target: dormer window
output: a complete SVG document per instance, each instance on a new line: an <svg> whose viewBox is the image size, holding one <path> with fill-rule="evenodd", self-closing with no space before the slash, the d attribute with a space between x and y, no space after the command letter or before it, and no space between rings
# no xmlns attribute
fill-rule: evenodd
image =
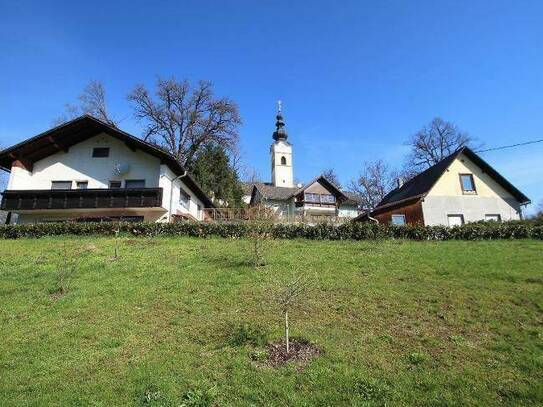
<svg viewBox="0 0 543 407"><path fill-rule="evenodd" d="M464 194L475 194L476 192L473 175L471 174L460 174L460 177L461 187Z"/></svg>
<svg viewBox="0 0 543 407"><path fill-rule="evenodd" d="M104 158L109 157L109 147L94 147L93 150L92 157L95 158Z"/></svg>
<svg viewBox="0 0 543 407"><path fill-rule="evenodd" d="M286 158L287 157L283 156L281 158L281 165L287 165Z"/></svg>

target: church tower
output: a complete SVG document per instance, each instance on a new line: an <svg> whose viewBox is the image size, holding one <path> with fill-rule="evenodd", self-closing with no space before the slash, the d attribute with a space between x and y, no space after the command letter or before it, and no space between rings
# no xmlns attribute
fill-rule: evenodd
<svg viewBox="0 0 543 407"><path fill-rule="evenodd" d="M288 136L285 127L282 111L281 103L279 100L278 105L278 112L276 118L276 129L273 135L274 143L271 145L270 150L272 170L272 184L277 187L294 187L293 180L292 151L292 145L287 140Z"/></svg>

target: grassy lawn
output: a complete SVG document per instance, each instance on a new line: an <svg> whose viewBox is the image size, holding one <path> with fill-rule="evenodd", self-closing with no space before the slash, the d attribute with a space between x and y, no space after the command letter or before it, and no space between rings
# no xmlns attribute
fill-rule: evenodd
<svg viewBox="0 0 543 407"><path fill-rule="evenodd" d="M113 260L114 240L109 238L51 238L35 240L0 241L0 405L99 405L103 406L122 405L367 405L543 405L543 241L426 242L396 241L340 242L295 240L266 242L267 265L256 270L250 265L251 241L242 239L140 238L121 237L118 259ZM254 360L262 356L265 342L282 338L282 316L270 301L269 288L278 281L287 281L300 272L308 272L314 284L306 303L290 315L291 333L316 343L324 352L304 367L291 362L279 368L263 367ZM64 249L77 265L63 296L56 293L58 272L63 266Z"/></svg>

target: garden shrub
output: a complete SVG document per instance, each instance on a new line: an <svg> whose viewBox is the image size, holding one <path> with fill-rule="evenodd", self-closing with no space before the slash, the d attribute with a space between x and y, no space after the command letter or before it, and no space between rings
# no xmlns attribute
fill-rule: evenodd
<svg viewBox="0 0 543 407"><path fill-rule="evenodd" d="M248 237L256 229L268 228L270 237L281 239L293 239L302 238L316 240L352 240L385 239L436 240L483 240L506 239L543 239L543 227L529 222L499 222L472 223L455 227L410 225L400 226L379 225L372 223L357 223L353 222L337 225L323 223L315 225L301 224L260 224L248 222L214 223L128 223L122 222L86 223L46 223L0 226L0 238L9 239L67 235L84 236L95 235L114 236L116 232L138 236L150 237L159 236L184 236L205 238L210 237L237 238Z"/></svg>

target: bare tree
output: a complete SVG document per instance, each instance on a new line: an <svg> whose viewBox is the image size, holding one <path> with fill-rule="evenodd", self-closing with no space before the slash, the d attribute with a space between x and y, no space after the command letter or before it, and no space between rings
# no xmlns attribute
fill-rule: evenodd
<svg viewBox="0 0 543 407"><path fill-rule="evenodd" d="M256 183L261 182L262 178L257 170L253 167L248 166L244 169L243 174L243 178L245 182L252 183Z"/></svg>
<svg viewBox="0 0 543 407"><path fill-rule="evenodd" d="M465 132L462 131L454 124L437 117L409 138L406 144L411 147L411 152L408 158L405 173L405 175L411 176L437 163L463 146L468 146L473 143L473 139Z"/></svg>
<svg viewBox="0 0 543 407"><path fill-rule="evenodd" d="M227 98L216 98L213 93L212 84L206 81L201 81L193 88L187 80L179 81L173 78L157 80L155 96L153 97L144 85L138 85L128 96L128 100L133 104L135 117L145 125L143 137L147 141L154 142L177 157L180 163L190 168L194 158L201 147L207 144L216 144L221 146L227 151L234 154L237 150L238 136L238 130L241 120L236 103Z"/></svg>
<svg viewBox="0 0 543 407"><path fill-rule="evenodd" d="M391 170L387 164L381 160L365 162L361 173L356 180L351 181L350 190L361 197L363 210L369 210L374 209L387 193L394 189L397 178L396 172Z"/></svg>
<svg viewBox="0 0 543 407"><path fill-rule="evenodd" d="M91 80L86 86L78 97L78 105L68 104L65 105L65 113L56 119L53 124L58 125L73 119L84 114L90 115L104 122L116 127L116 121L112 118L107 109L105 88L102 82L95 80Z"/></svg>
<svg viewBox="0 0 543 407"><path fill-rule="evenodd" d="M57 270L57 287L54 293L59 295L63 295L67 292L69 285L69 281L72 276L75 272L77 267L76 259L78 258L78 254L74 254L72 251L68 251L65 240L62 244L62 249L59 258L60 263Z"/></svg>
<svg viewBox="0 0 543 407"><path fill-rule="evenodd" d="M322 171L322 176L323 176L332 183L339 188L341 188L341 184L337 175L337 174L333 168L329 168Z"/></svg>
<svg viewBox="0 0 543 407"><path fill-rule="evenodd" d="M279 306L284 316L285 340L287 355L290 350L289 319L289 311L296 306L300 305L301 301L305 299L309 289L309 282L305 274L299 274L292 280L287 283L280 286L274 296L275 301Z"/></svg>
<svg viewBox="0 0 543 407"><path fill-rule="evenodd" d="M261 225L253 225L253 228L249 235L252 242L252 263L255 269L266 265L266 260L264 256L264 247L265 241L269 236L269 232L263 229Z"/></svg>

